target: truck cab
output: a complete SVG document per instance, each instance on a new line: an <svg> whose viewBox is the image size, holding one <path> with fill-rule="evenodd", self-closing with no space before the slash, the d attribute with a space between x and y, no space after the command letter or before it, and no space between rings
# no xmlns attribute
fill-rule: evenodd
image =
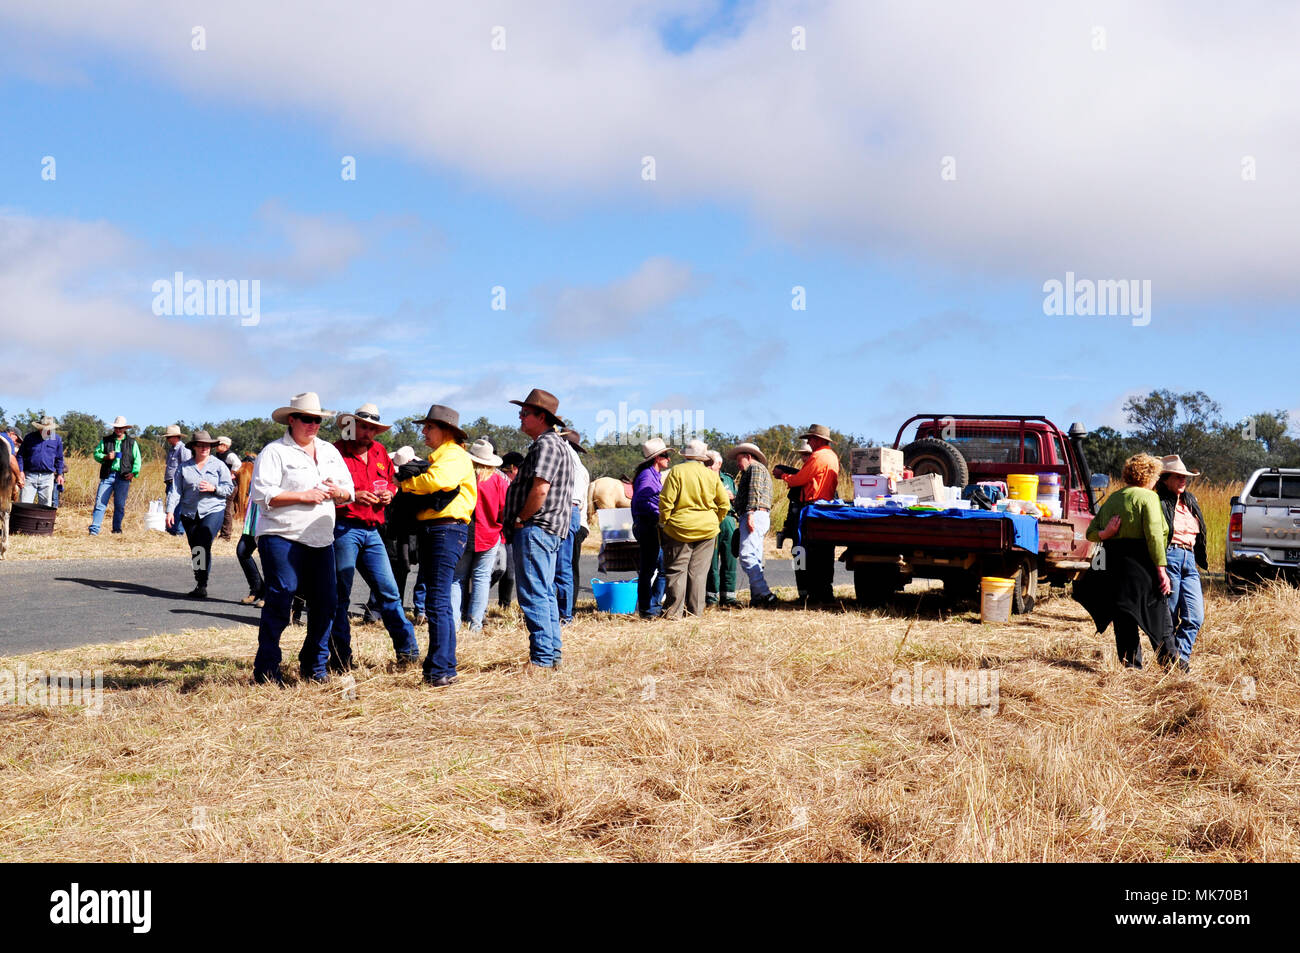
<svg viewBox="0 0 1300 953"><path fill-rule="evenodd" d="M1300 469L1276 468L1257 469L1247 480L1240 496L1232 497L1225 553L1225 575L1227 583L1233 587L1268 577L1285 576L1294 580L1300 576Z"/></svg>

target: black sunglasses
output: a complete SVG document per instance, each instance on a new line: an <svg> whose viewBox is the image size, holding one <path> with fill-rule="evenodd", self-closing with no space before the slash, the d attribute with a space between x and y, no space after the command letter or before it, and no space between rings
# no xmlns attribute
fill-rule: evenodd
<svg viewBox="0 0 1300 953"><path fill-rule="evenodd" d="M306 424L313 424L318 425L322 423L323 418L319 417L301 414L292 414L291 416L295 419Z"/></svg>

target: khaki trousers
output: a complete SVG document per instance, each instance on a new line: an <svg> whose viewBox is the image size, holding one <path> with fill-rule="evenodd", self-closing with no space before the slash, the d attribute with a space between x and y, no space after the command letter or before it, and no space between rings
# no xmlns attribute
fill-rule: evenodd
<svg viewBox="0 0 1300 953"><path fill-rule="evenodd" d="M665 618L681 619L684 607L686 613L698 616L702 615L705 607L707 581L715 545L716 537L690 542L680 542L663 533L662 544L667 591L663 614Z"/></svg>

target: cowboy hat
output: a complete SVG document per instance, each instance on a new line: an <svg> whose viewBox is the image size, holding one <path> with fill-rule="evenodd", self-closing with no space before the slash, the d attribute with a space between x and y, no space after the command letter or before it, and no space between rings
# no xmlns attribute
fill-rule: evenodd
<svg viewBox="0 0 1300 953"><path fill-rule="evenodd" d="M233 441L231 437L224 435L218 435L216 439L218 445L225 445L228 447L232 445Z"/></svg>
<svg viewBox="0 0 1300 953"><path fill-rule="evenodd" d="M319 396L314 392L305 392L296 395L291 399L289 404L278 408L272 412L272 420L277 423L287 424L289 416L293 414L300 414L328 418L336 417L337 411L324 410L320 407Z"/></svg>
<svg viewBox="0 0 1300 953"><path fill-rule="evenodd" d="M211 436L207 430L198 430L192 436L186 444L191 450L198 444L205 444L211 447L217 445L219 440Z"/></svg>
<svg viewBox="0 0 1300 953"><path fill-rule="evenodd" d="M365 403L352 413L340 413L337 418L337 423L341 430L348 427L350 421L359 420L377 428L378 432L384 432L391 429L392 424L384 424L380 422L380 416L377 406L372 403Z"/></svg>
<svg viewBox="0 0 1300 953"><path fill-rule="evenodd" d="M435 404L430 406L429 410L424 418L414 421L416 425L437 424L454 432L458 443L464 443L468 436L459 426L459 413L450 407Z"/></svg>
<svg viewBox="0 0 1300 953"><path fill-rule="evenodd" d="M728 459L735 459L740 453L746 453L765 466L769 465L767 459L761 450L754 443L744 442L732 448L726 455Z"/></svg>
<svg viewBox="0 0 1300 953"><path fill-rule="evenodd" d="M658 437L653 437L641 445L641 449L643 453L643 462L650 460L665 454L670 454L677 452L674 448L666 446L664 440Z"/></svg>
<svg viewBox="0 0 1300 953"><path fill-rule="evenodd" d="M167 426L165 430L161 436L165 439L174 436L182 438L184 440L188 439L188 435L184 434L179 426L175 424Z"/></svg>
<svg viewBox="0 0 1300 953"><path fill-rule="evenodd" d="M810 454L814 452L810 444L809 444L806 439L801 442L800 447L797 447L795 452L800 453L806 453Z"/></svg>
<svg viewBox="0 0 1300 953"><path fill-rule="evenodd" d="M403 446L393 453L391 459L394 466L401 467L417 458L414 449L410 446Z"/></svg>
<svg viewBox="0 0 1300 953"><path fill-rule="evenodd" d="M52 431L58 429L57 420L47 415L41 418L39 423L35 425L35 429L43 431L47 430Z"/></svg>
<svg viewBox="0 0 1300 953"><path fill-rule="evenodd" d="M1188 470L1184 464L1180 455L1174 454L1165 456L1161 458L1162 468L1161 475L1168 474L1182 475L1189 477L1197 477L1202 474Z"/></svg>
<svg viewBox="0 0 1300 953"><path fill-rule="evenodd" d="M831 438L831 432L827 426L818 424L814 424L809 427L808 431L799 435L799 439L806 439L810 437L817 437L822 439L829 443L833 444L834 442Z"/></svg>
<svg viewBox="0 0 1300 953"><path fill-rule="evenodd" d="M561 436L571 443L571 444L578 453L586 454L587 450L581 446L580 440L580 436L575 430L567 429L561 432Z"/></svg>
<svg viewBox="0 0 1300 953"><path fill-rule="evenodd" d="M134 426L129 424L124 416L118 415L114 420L112 424L112 429L125 428L129 429Z"/></svg>
<svg viewBox="0 0 1300 953"><path fill-rule="evenodd" d="M528 407L542 411L553 426L559 426L563 424L558 415L558 400L553 394L535 387L523 400L511 400L510 403L523 407Z"/></svg>
<svg viewBox="0 0 1300 953"><path fill-rule="evenodd" d="M473 462L480 465L494 467L499 467L503 459L495 454L493 446L487 438L479 438L472 443L468 449L468 454Z"/></svg>
<svg viewBox="0 0 1300 953"><path fill-rule="evenodd" d="M710 462L710 452L705 442L698 439L692 439L686 443L685 447L681 450L681 455L684 459L705 462Z"/></svg>

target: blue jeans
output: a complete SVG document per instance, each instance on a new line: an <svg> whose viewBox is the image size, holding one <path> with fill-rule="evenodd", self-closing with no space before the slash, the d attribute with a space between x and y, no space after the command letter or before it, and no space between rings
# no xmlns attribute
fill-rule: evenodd
<svg viewBox="0 0 1300 953"><path fill-rule="evenodd" d="M305 599L308 613L305 639L299 657L303 679L324 680L328 678L329 643L337 602L337 587L333 546L313 548L280 536L264 535L257 540L265 581L265 600L259 627L259 645L254 664L254 681L280 681L279 669L281 661L280 636L289 622L291 606L296 592Z"/></svg>
<svg viewBox="0 0 1300 953"><path fill-rule="evenodd" d="M531 662L541 667L552 667L559 664L561 656L561 629L555 582L557 554L566 541L536 525L526 525L515 533L511 541L518 599L529 634Z"/></svg>
<svg viewBox="0 0 1300 953"><path fill-rule="evenodd" d="M640 559L638 583L638 612L643 615L658 616L662 614L662 605L666 589L666 576L664 571L663 558L657 519L635 521L633 527L634 536L640 547Z"/></svg>
<svg viewBox="0 0 1300 953"><path fill-rule="evenodd" d="M564 540L557 554L555 580L560 621L562 625L572 621L579 582L577 578L578 567L575 563L576 555L572 543L582 526L582 506L574 505L572 511L569 536Z"/></svg>
<svg viewBox="0 0 1300 953"><path fill-rule="evenodd" d="M425 614L426 591L427 590L422 564L417 567L415 575L416 579L413 589L412 598L412 603L414 611L417 616Z"/></svg>
<svg viewBox="0 0 1300 953"><path fill-rule="evenodd" d="M498 552L503 544L499 542L487 550L462 557L457 566L458 575L452 590L452 605L457 618L461 617L462 607L469 622L470 631L481 631L489 599L492 575ZM468 600L464 599L468 592Z"/></svg>
<svg viewBox="0 0 1300 953"><path fill-rule="evenodd" d="M455 568L467 544L468 525L458 521L448 523L420 524L418 532L420 575L426 586L426 607L429 620L429 649L423 665L424 677L428 679L454 676L456 672L456 630L458 622L453 610L451 592L455 577Z"/></svg>
<svg viewBox="0 0 1300 953"><path fill-rule="evenodd" d="M1194 643L1204 620L1204 609L1201 583L1198 569L1192 551L1172 546L1167 551L1167 572L1171 585L1171 592L1168 598L1177 650L1182 662L1189 662Z"/></svg>
<svg viewBox="0 0 1300 953"><path fill-rule="evenodd" d="M203 517L193 516L182 516L174 520L174 524L182 525L191 553L191 561L196 584L201 587L206 587L208 581L211 562L211 549L213 541L221 529L224 510L218 510Z"/></svg>
<svg viewBox="0 0 1300 953"><path fill-rule="evenodd" d="M121 532L127 498L131 484L130 480L121 479L118 473L111 472L108 476L101 480L97 491L96 502L92 516L92 522L88 529L90 535L98 535L110 496L114 503L112 530L115 533Z"/></svg>
<svg viewBox="0 0 1300 953"><path fill-rule="evenodd" d="M334 548L338 594L337 606L330 644L330 664L338 669L351 661L350 626L348 612L354 575L358 570L368 586L378 597L380 615L390 636L399 659L408 660L418 657L418 647L412 625L405 615L384 542L378 530L355 523L339 522L334 531Z"/></svg>

